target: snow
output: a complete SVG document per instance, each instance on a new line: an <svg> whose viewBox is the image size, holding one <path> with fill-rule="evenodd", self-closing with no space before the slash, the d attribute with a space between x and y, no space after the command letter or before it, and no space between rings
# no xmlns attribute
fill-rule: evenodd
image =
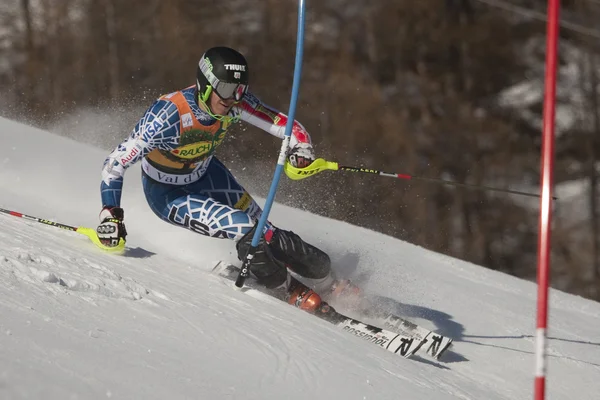
<svg viewBox="0 0 600 400"><path fill-rule="evenodd" d="M0 213L0 399L361 399L480 399L497 400L531 399L533 390L536 284L434 253L385 235L276 204L269 220L292 230L330 253L338 273L359 283L379 309L399 314L455 339L455 344L440 362L425 357L406 360L359 339L305 313L277 301L248 296L208 272L218 260L237 261L231 241L207 238L157 220L144 201L139 180L139 167L127 172L123 202L129 234L127 252L123 256L107 254L93 247L85 236ZM6 120L0 120L0 207L76 226L96 226L99 209L100 170L106 151ZM548 399L596 399L600 390L600 304L552 290L548 350Z"/></svg>

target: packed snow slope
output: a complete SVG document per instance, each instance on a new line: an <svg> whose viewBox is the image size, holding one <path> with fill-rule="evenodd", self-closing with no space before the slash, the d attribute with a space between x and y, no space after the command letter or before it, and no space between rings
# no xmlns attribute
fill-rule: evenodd
<svg viewBox="0 0 600 400"><path fill-rule="evenodd" d="M101 253L83 235L0 214L0 399L320 399L453 399L500 400L531 399L533 390L535 308L536 288L534 284L438 254L381 234L276 204L269 220L294 231L330 253L339 274L356 280L380 309L393 312L455 339L454 346L441 362L418 357L409 361L353 336L286 304L248 296L208 273L217 260L236 261L231 241L207 238L157 220L146 204L140 186L139 167L126 174L123 203L129 232L127 252L122 256ZM0 120L0 207L76 226L96 226L99 207L100 168L107 152L7 120ZM551 294L548 399L599 399L600 384L600 304L553 290Z"/></svg>

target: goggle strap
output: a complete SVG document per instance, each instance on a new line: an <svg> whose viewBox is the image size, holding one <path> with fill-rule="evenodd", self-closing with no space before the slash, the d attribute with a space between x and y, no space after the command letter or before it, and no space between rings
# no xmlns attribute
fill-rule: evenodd
<svg viewBox="0 0 600 400"><path fill-rule="evenodd" d="M204 93L200 94L203 101L204 102L208 101L208 100L210 96L211 91L212 93L212 87L211 85L207 85L206 90L205 89Z"/></svg>

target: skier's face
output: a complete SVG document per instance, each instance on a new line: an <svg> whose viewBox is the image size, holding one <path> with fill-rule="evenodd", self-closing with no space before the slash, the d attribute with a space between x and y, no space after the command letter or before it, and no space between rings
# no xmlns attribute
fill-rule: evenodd
<svg viewBox="0 0 600 400"><path fill-rule="evenodd" d="M226 100L221 99L213 90L210 95L209 101L209 105L211 110L214 114L221 115L227 115L235 103L234 97Z"/></svg>

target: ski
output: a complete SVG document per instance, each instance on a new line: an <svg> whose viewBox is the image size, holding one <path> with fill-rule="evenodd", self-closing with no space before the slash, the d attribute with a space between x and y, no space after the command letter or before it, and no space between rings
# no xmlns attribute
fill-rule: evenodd
<svg viewBox="0 0 600 400"><path fill-rule="evenodd" d="M327 304L317 311L314 315L334 325L342 330L380 347L395 354L408 358L416 353L426 341L425 340L384 329L368 324L362 322L358 320L339 313Z"/></svg>
<svg viewBox="0 0 600 400"><path fill-rule="evenodd" d="M313 314L318 317L351 334L401 356L407 358L411 357L425 345L427 354L437 360L450 346L452 339L439 335L399 317L392 315L387 316L383 322L383 328L364 323L356 319L343 315L324 302L322 307ZM286 300L282 291L270 290L260 285L251 276L246 281L242 291L251 294L255 292L268 295L282 301ZM227 280L235 282L240 268L225 262L221 261L213 268L212 273Z"/></svg>
<svg viewBox="0 0 600 400"><path fill-rule="evenodd" d="M442 355L451 345L453 340L452 339L438 334L397 316L393 315L388 315L383 321L383 326L387 329L410 336L422 341L422 345L426 350L426 354L438 360Z"/></svg>

